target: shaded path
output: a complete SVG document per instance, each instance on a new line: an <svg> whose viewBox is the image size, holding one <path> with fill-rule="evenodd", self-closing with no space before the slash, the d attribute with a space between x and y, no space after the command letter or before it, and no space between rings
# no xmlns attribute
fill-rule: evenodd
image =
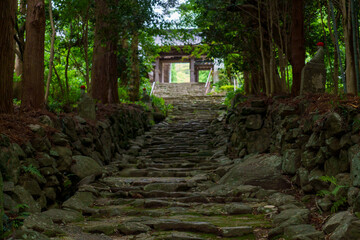
<svg viewBox="0 0 360 240"><path fill-rule="evenodd" d="M226 129L222 123L215 119L222 111L222 106L218 103L219 98L205 97L199 97L195 100L178 99L174 104L174 109L168 120L153 127L149 132L133 141L132 146L123 157L122 162L115 162L106 167L106 174L100 179L93 183L83 185L77 194L65 203L63 207L81 210L85 216L85 221L60 226L67 236L59 239L188 239L237 239L241 236L245 239L255 239L254 234L263 227L269 227L269 222L261 215L251 215L257 203L242 203L242 198L231 195L215 194L207 191L219 178L218 174L223 175L226 170L233 162L224 155L225 145L228 138ZM75 201L88 203L80 207Z"/></svg>

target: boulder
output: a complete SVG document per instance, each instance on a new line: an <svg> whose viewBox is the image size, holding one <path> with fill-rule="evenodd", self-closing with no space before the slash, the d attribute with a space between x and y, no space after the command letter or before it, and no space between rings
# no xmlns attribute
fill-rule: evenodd
<svg viewBox="0 0 360 240"><path fill-rule="evenodd" d="M281 170L282 164L282 158L277 155L266 154L262 155L255 155L248 158L242 162L235 164L233 168L225 175L219 180L219 184L224 185L230 185L234 186L245 185L261 186L262 188L269 189L283 189L289 187L289 183L282 174Z"/></svg>
<svg viewBox="0 0 360 240"><path fill-rule="evenodd" d="M53 237L59 234L63 234L64 232L60 230L59 229L53 222L50 218L40 213L36 213L31 215L24 220L24 226L28 229L32 229L41 232L47 236L52 237Z"/></svg>
<svg viewBox="0 0 360 240"><path fill-rule="evenodd" d="M356 239L360 239L360 220L355 220L357 221L344 222L340 223L342 224L338 226L330 237L330 240L349 239L349 240Z"/></svg>
<svg viewBox="0 0 360 240"><path fill-rule="evenodd" d="M290 239L301 239L318 240L322 240L324 239L324 235L321 231L317 231L314 226L306 224L303 224L299 225L295 225L284 228L284 236Z"/></svg>
<svg viewBox="0 0 360 240"><path fill-rule="evenodd" d="M224 227L220 229L221 235L224 237L230 238L235 237L239 237L253 233L253 230L251 226L239 226L237 227Z"/></svg>
<svg viewBox="0 0 360 240"><path fill-rule="evenodd" d="M349 169L349 164L347 161L343 161L335 157L331 157L331 158L325 161L324 170L325 168L325 174L329 176L335 176L340 173L347 172Z"/></svg>
<svg viewBox="0 0 360 240"><path fill-rule="evenodd" d="M271 141L271 131L268 129L264 128L256 131L246 132L246 140L247 150L249 154L256 153L261 153L268 152L270 147Z"/></svg>
<svg viewBox="0 0 360 240"><path fill-rule="evenodd" d="M332 112L327 115L325 122L326 137L328 138L332 136L336 135L343 131L342 124L342 120L341 116L337 113L336 112Z"/></svg>
<svg viewBox="0 0 360 240"><path fill-rule="evenodd" d="M26 229L22 229L15 231L13 234L14 239L21 240L51 240L48 237L38 232L32 230Z"/></svg>
<svg viewBox="0 0 360 240"><path fill-rule="evenodd" d="M301 219L305 222L308 220L310 212L308 209L301 209L295 208L297 209L290 209L282 211L282 212L274 217L273 222L278 225L292 218L297 218Z"/></svg>
<svg viewBox="0 0 360 240"><path fill-rule="evenodd" d="M326 222L323 226L322 229L326 234L330 234L330 233L334 232L337 227L343 224L348 223L356 219L351 213L347 211L342 211L344 212L339 212L332 215Z"/></svg>
<svg viewBox="0 0 360 240"><path fill-rule="evenodd" d="M119 229L123 234L128 235L133 235L143 233L145 233L151 230L152 229L148 226L141 223L135 222L123 222L119 227Z"/></svg>
<svg viewBox="0 0 360 240"><path fill-rule="evenodd" d="M246 118L246 122L245 125L247 129L252 130L258 130L262 127L263 123L262 116L258 114L256 115L251 115Z"/></svg>
<svg viewBox="0 0 360 240"><path fill-rule="evenodd" d="M239 203L233 203L231 204L225 205L224 209L227 214L231 215L248 214L252 214L253 208L245 204Z"/></svg>
<svg viewBox="0 0 360 240"><path fill-rule="evenodd" d="M89 157L78 155L72 157L73 161L75 161L75 164L71 166L71 172L73 173L81 179L82 179L88 176L95 175L99 175L102 173L102 169L100 165L93 159Z"/></svg>
<svg viewBox="0 0 360 240"><path fill-rule="evenodd" d="M32 213L35 213L40 212L41 208L39 204L35 201L31 194L21 186L17 186L14 188L14 192L12 194L12 198L19 204L26 204L28 207L29 208L25 210Z"/></svg>
<svg viewBox="0 0 360 240"><path fill-rule="evenodd" d="M45 215L55 223L62 223L67 224L65 223L79 222L84 220L84 218L80 212L74 211L58 209L51 209L42 213L42 215Z"/></svg>
<svg viewBox="0 0 360 240"><path fill-rule="evenodd" d="M283 155L282 162L282 169L285 174L289 174L294 175L299 167L300 166L301 152L299 149L287 149L289 150L285 150Z"/></svg>
<svg viewBox="0 0 360 240"><path fill-rule="evenodd" d="M351 172L352 185L355 187L360 187L360 153L357 153L351 160L351 168L350 172Z"/></svg>
<svg viewBox="0 0 360 240"><path fill-rule="evenodd" d="M63 207L66 208L75 210L80 211L88 211L90 206L94 203L94 197L92 193L88 192L77 192L76 194L67 200L63 203Z"/></svg>

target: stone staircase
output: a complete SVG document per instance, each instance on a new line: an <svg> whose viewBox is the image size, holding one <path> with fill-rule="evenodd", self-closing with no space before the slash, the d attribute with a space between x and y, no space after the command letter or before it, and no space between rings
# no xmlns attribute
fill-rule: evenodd
<svg viewBox="0 0 360 240"><path fill-rule="evenodd" d="M221 239L266 239L261 237L260 230L269 226L269 222L261 215L252 215L257 203L244 202L242 197L231 194L223 194L214 193L208 190L215 185L220 176L224 174L233 162L225 156L225 147L228 137L228 131L222 122L224 110L220 102L216 102L216 98L203 97L189 100L180 99L173 101L174 107L173 111L167 120L154 126L150 131L132 141L130 149L123 153L121 161L113 162L108 166L104 167L104 173L99 180L89 179L82 181L78 192L64 203L62 210L58 210L54 216L47 214L55 222L62 222L57 228L57 233L61 232L65 236L51 238L58 240L106 240L110 239L125 240L131 239L156 240L194 240ZM74 214L74 210L81 212L83 216ZM37 224L42 220L34 219Z"/></svg>
<svg viewBox="0 0 360 240"><path fill-rule="evenodd" d="M205 94L205 83L156 83L153 93L155 96L165 98L174 98L186 96L204 96Z"/></svg>

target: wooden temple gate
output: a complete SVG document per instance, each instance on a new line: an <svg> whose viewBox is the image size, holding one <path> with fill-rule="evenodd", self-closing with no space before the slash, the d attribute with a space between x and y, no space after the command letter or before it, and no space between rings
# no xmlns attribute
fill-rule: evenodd
<svg viewBox="0 0 360 240"><path fill-rule="evenodd" d="M194 58L188 53L184 51L184 47L171 47L171 50L168 52L161 52L159 57L156 60L154 68L153 78L155 82L166 83L171 83L171 63L189 63L190 69L190 82L199 82L199 71L205 70L209 70L214 69L214 62L206 57L206 54L198 58Z"/></svg>

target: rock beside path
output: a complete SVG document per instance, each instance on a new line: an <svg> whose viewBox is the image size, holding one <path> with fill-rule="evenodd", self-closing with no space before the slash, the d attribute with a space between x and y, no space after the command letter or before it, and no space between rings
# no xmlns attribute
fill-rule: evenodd
<svg viewBox="0 0 360 240"><path fill-rule="evenodd" d="M219 180L219 185L250 185L259 186L265 189L271 189L278 190L285 189L289 187L289 183L286 179L282 174L282 159L280 156L268 154L264 154L260 155L251 156L247 158L242 162L235 164L233 168Z"/></svg>

